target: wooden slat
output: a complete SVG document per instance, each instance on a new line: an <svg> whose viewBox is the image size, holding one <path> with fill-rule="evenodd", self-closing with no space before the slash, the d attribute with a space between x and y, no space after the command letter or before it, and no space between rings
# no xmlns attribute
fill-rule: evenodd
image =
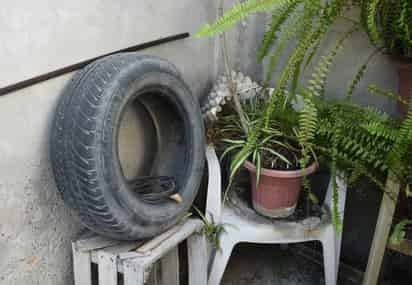
<svg viewBox="0 0 412 285"><path fill-rule="evenodd" d="M77 250L80 251L86 251L102 249L103 248L120 244L122 242L99 236L94 236L84 239L79 239L75 244Z"/></svg>
<svg viewBox="0 0 412 285"><path fill-rule="evenodd" d="M117 266L117 259L116 255L111 254L104 251L99 251L98 254L98 275L99 285L118 285L117 280L118 282L117 273L118 275Z"/></svg>
<svg viewBox="0 0 412 285"><path fill-rule="evenodd" d="M161 276L162 284L173 285L179 285L179 257L178 246L176 246L166 254L161 260Z"/></svg>
<svg viewBox="0 0 412 285"><path fill-rule="evenodd" d="M114 255L119 255L119 254L128 252L137 248L141 243L142 242L127 242L127 241L113 246L105 247L104 250L105 252L110 253ZM98 251L92 251L91 254L91 260L92 262L97 264L98 262ZM119 269L118 267L119 272L123 272Z"/></svg>
<svg viewBox="0 0 412 285"><path fill-rule="evenodd" d="M139 246L139 242L124 242L116 241L96 236L83 236L83 238L73 244L73 257L75 272L76 285L91 285L91 262L98 263L98 273L99 285L118 285L118 273L124 273L125 285L137 285L143 284L149 275L145 276L145 269L152 267L156 270L155 263L160 262L160 279L157 274L155 279L151 278L148 280L157 285L158 281L162 280L164 284L179 285L179 265L178 244L188 238L188 247L190 262L195 264L190 264L191 278L191 285L206 285L202 280L206 280L206 266L207 262L205 252L205 246L206 242L203 236L197 234L202 230L203 224L199 219L187 219L170 230Z"/></svg>
<svg viewBox="0 0 412 285"><path fill-rule="evenodd" d="M188 252L189 274L189 285L207 285L207 257L206 240L204 234L194 234L188 238Z"/></svg>
<svg viewBox="0 0 412 285"><path fill-rule="evenodd" d="M182 229L180 228L184 225L183 224L179 224L165 232L158 236L141 245L141 246L136 249L136 252L144 254L149 252L161 245L164 242L171 237L176 233Z"/></svg>
<svg viewBox="0 0 412 285"><path fill-rule="evenodd" d="M203 224L200 220L196 219L188 219L183 225L179 225L179 229L177 232L173 229L169 230L175 232L171 236L169 231L161 235L154 240L153 245L150 241L144 245L144 250L139 249L135 252L129 252L119 255L119 258L123 260L130 258L139 258L148 264L154 263L162 257L165 253L169 251L176 246L182 241L186 239L195 232L201 231ZM163 240L159 244L158 240ZM167 236L166 240L163 235Z"/></svg>
<svg viewBox="0 0 412 285"><path fill-rule="evenodd" d="M392 196L388 198L388 194L384 194L383 196L373 241L369 256L367 267L362 285L373 285L377 284L385 251L386 249L387 243L389 236L393 218L395 212L396 204L400 190L400 186L393 174L390 174L387 181L386 188L386 192Z"/></svg>
<svg viewBox="0 0 412 285"><path fill-rule="evenodd" d="M91 264L91 257L89 252L85 252L79 251L76 248L75 243L72 243L73 264L74 282L75 285L92 285Z"/></svg>
<svg viewBox="0 0 412 285"><path fill-rule="evenodd" d="M124 285L143 285L144 283L144 275L145 269L143 265L141 264L136 260L128 260L124 262Z"/></svg>
<svg viewBox="0 0 412 285"><path fill-rule="evenodd" d="M145 274L144 276L145 280L145 284L150 285L161 285L161 269L160 262L156 262L156 263L151 266L153 267L149 267L145 269ZM164 283L167 284L169 283Z"/></svg>

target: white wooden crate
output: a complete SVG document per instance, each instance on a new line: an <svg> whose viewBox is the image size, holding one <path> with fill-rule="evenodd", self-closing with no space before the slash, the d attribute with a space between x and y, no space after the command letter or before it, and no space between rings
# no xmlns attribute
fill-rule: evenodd
<svg viewBox="0 0 412 285"><path fill-rule="evenodd" d="M206 241L204 236L201 232L204 223L197 219L187 219L164 233L150 240L141 242L127 242L117 241L94 235L89 233L81 237L76 241L72 243L74 275L75 285L92 285L92 263L98 264L98 285L119 285L118 281L118 273L123 274L124 285L143 285L145 282L145 273L157 263L160 263L160 279L163 285L179 285L179 264L178 245L187 239L189 272L189 285L207 285L207 264Z"/></svg>

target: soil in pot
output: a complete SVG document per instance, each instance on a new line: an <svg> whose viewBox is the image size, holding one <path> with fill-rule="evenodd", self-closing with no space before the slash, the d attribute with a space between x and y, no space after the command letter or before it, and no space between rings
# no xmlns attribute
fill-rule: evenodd
<svg viewBox="0 0 412 285"><path fill-rule="evenodd" d="M259 180L259 186L256 185L256 167L250 162L246 160L245 167L249 170L251 181L252 203L255 210L261 215L273 218L282 218L287 217L294 213L299 197L301 191L302 181L304 176L314 173L318 167L317 163L312 163L309 167L304 170L294 170L290 171L278 170L272 170L263 168L261 172L261 176Z"/></svg>

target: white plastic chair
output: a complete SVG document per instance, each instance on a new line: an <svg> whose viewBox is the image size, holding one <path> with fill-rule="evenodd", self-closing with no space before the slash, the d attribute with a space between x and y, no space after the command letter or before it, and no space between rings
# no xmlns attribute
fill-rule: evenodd
<svg viewBox="0 0 412 285"><path fill-rule="evenodd" d="M322 243L324 257L325 279L326 285L335 285L337 281L337 276L340 257L341 239L341 233L337 233L331 221L330 213L325 215L314 223L315 219L309 218L300 222L273 221L265 223L259 223L238 214L229 203L222 205L221 173L220 164L213 146L207 146L206 153L209 174L208 191L206 210L208 215L216 223L226 224L225 231L220 238L220 242L221 250L217 251L211 263L208 285L218 285L221 281L232 251L235 245L242 242L252 243L273 244L279 244L294 243L318 240ZM342 179L338 179L338 186L340 194L339 199L339 211L343 220L346 195L346 185ZM331 209L332 203L332 189L330 182L323 207Z"/></svg>

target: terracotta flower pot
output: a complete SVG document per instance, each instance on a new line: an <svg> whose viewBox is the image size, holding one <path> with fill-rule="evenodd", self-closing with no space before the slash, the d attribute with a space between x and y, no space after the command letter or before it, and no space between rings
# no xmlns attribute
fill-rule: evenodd
<svg viewBox="0 0 412 285"><path fill-rule="evenodd" d="M272 170L263 168L261 174L258 187L256 187L256 168L254 164L248 161L246 161L244 165L249 171L251 179L252 199L254 209L259 213L267 217L276 218L287 217L294 213L299 197L301 189L303 176L311 174L317 170L318 165L314 163L304 170L286 171Z"/></svg>
<svg viewBox="0 0 412 285"><path fill-rule="evenodd" d="M412 95L412 63L409 59L409 61L405 60L406 61L395 60L398 72L399 82L399 91L400 95L403 99L407 101ZM407 115L408 108L404 103L398 102L398 111L401 117L403 118Z"/></svg>

